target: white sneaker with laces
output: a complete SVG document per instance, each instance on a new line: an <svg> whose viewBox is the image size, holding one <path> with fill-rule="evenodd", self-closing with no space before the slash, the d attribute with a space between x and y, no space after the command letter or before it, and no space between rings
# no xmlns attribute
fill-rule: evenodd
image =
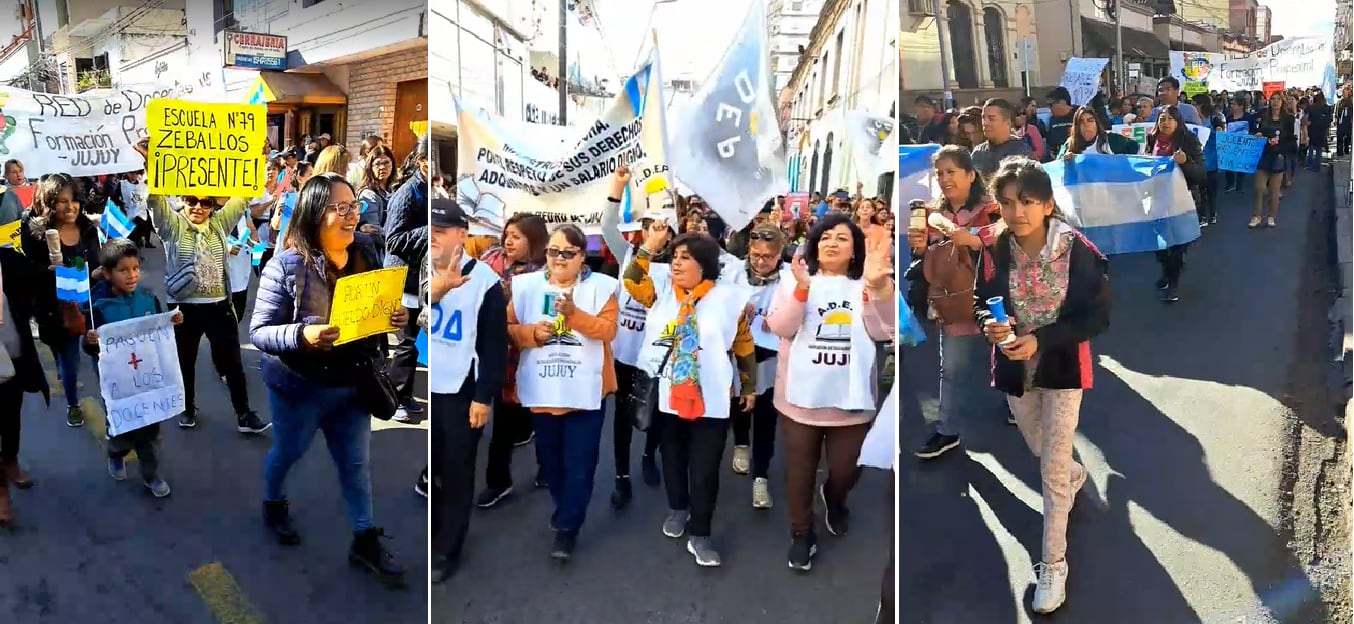
<svg viewBox="0 0 1354 624"><path fill-rule="evenodd" d="M1037 578L1037 584L1032 603L1032 610L1041 614L1051 613L1060 607L1065 602L1066 594L1066 583L1068 575L1068 565L1066 560L1052 564L1041 562L1034 567Z"/></svg>
<svg viewBox="0 0 1354 624"><path fill-rule="evenodd" d="M735 445L733 449L731 467L734 473L739 474L748 474L750 471L750 446L739 446Z"/></svg>
<svg viewBox="0 0 1354 624"><path fill-rule="evenodd" d="M773 506L771 496L769 490L769 483L768 479L759 477L754 480L752 495L752 506L757 509L769 509Z"/></svg>
<svg viewBox="0 0 1354 624"><path fill-rule="evenodd" d="M1248 228L1255 228L1259 226L1261 222L1261 217L1252 217L1248 223Z"/></svg>
<svg viewBox="0 0 1354 624"><path fill-rule="evenodd" d="M1276 221L1274 217L1268 217L1266 221L1267 227L1272 228L1276 227Z"/></svg>

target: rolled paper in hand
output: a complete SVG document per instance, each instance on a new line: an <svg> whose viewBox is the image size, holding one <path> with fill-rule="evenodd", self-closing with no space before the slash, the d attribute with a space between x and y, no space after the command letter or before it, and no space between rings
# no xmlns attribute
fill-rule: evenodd
<svg viewBox="0 0 1354 624"><path fill-rule="evenodd" d="M1004 298L1000 296L988 298L986 304L995 321L999 323L1007 323L1009 320L1004 307Z"/></svg>
<svg viewBox="0 0 1354 624"><path fill-rule="evenodd" d="M61 249L61 245L58 231L54 229L48 229L45 233L46 241L49 253L49 259L52 264L61 264L63 260Z"/></svg>
<svg viewBox="0 0 1354 624"><path fill-rule="evenodd" d="M932 227L944 233L950 233L958 227L951 221L939 213L933 212L927 216L927 223Z"/></svg>

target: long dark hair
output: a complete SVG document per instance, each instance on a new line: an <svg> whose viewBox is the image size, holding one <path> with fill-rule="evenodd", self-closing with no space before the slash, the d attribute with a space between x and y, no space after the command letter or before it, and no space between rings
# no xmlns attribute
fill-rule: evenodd
<svg viewBox="0 0 1354 624"><path fill-rule="evenodd" d="M353 190L348 181L339 173L328 172L317 175L309 179L300 191L283 243L283 248L295 249L308 264L324 255L319 242L319 233L322 220L333 198L333 186L341 184Z"/></svg>
<svg viewBox="0 0 1354 624"><path fill-rule="evenodd" d="M986 190L982 173L976 170L970 151L958 145L946 145L937 151L932 158L933 168L943 160L947 160L966 172L972 173L975 175L965 206L957 207L951 206L948 199L942 195L936 206L938 210L953 212L960 210L977 206L985 202Z"/></svg>
<svg viewBox="0 0 1354 624"><path fill-rule="evenodd" d="M804 244L804 258L810 275L816 275L819 269L818 254L819 242L826 232L840 225L846 225L851 233L853 247L852 256L848 264L847 275L849 279L860 279L863 275L863 271L865 259L865 238L863 232L848 215L833 212L824 216L809 232Z"/></svg>
<svg viewBox="0 0 1354 624"><path fill-rule="evenodd" d="M1158 112L1156 121L1150 133L1149 150L1155 150L1155 141L1160 136L1161 120L1168 115L1176 122L1176 131L1169 137L1172 146L1178 149L1182 149L1186 140L1185 135L1194 135L1187 127L1181 116L1179 107L1175 105L1163 105Z"/></svg>
<svg viewBox="0 0 1354 624"><path fill-rule="evenodd" d="M429 136L425 134L418 139L414 150L410 152L402 164L400 170L398 183L394 186L398 187L414 177L415 173L419 171L418 161L430 159L430 141Z"/></svg>
<svg viewBox="0 0 1354 624"><path fill-rule="evenodd" d="M1109 142L1108 129L1102 119L1091 106L1082 106L1077 109L1073 116L1073 123L1067 143L1067 149L1069 153L1080 154L1092 146L1105 144ZM1093 142L1088 144L1082 137L1080 129L1082 114L1090 115L1096 121L1096 136Z"/></svg>
<svg viewBox="0 0 1354 624"><path fill-rule="evenodd" d="M1050 177L1039 162L1026 158L1010 158L1003 160L993 177L990 190L993 197L999 197L1006 186L1016 185L1018 199L1027 199L1043 202L1055 202L1053 184ZM1044 222L1054 218L1065 221L1067 220L1055 203L1053 211Z"/></svg>
<svg viewBox="0 0 1354 624"><path fill-rule="evenodd" d="M383 145L379 144L372 147L367 151L360 178L358 191L369 189L376 189L388 193L392 191L396 174L395 165L395 158L392 151ZM373 161L383 156L391 161L390 171L385 179L376 179L372 166Z"/></svg>
<svg viewBox="0 0 1354 624"><path fill-rule="evenodd" d="M511 226L516 228L526 241L529 253L526 263L539 265L545 263L545 252L550 234L547 224L540 216L529 213L520 212L514 214L505 221L504 228L505 236L507 227ZM586 250L586 237L582 248Z"/></svg>

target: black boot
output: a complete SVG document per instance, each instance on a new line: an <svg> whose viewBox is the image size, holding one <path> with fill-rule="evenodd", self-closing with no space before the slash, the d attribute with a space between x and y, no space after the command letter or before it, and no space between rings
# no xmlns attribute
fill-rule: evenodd
<svg viewBox="0 0 1354 624"><path fill-rule="evenodd" d="M654 455L644 454L641 459L641 469L643 479L646 485L656 488L660 486L662 482L660 469Z"/></svg>
<svg viewBox="0 0 1354 624"><path fill-rule="evenodd" d="M616 476L615 489L610 499L610 503L613 510L618 511L622 510L628 507L632 499L632 493L631 482L629 476Z"/></svg>
<svg viewBox="0 0 1354 624"><path fill-rule="evenodd" d="M440 555L434 557L431 565L432 571L432 584L442 584L450 578L455 575L459 568L459 560Z"/></svg>
<svg viewBox="0 0 1354 624"><path fill-rule="evenodd" d="M298 545L301 541L300 535L293 526L289 513L289 501L283 500L281 501L263 501L263 512L265 525L275 536L281 545Z"/></svg>
<svg viewBox="0 0 1354 624"><path fill-rule="evenodd" d="M380 541L385 535L382 529L370 528L354 534L349 557L350 562L366 569L375 574L382 583L392 588L403 588L405 584L404 578L405 568L396 561L393 556Z"/></svg>

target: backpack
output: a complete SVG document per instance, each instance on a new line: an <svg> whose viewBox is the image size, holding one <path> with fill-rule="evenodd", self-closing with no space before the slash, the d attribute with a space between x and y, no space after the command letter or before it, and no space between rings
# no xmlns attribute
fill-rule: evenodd
<svg viewBox="0 0 1354 624"><path fill-rule="evenodd" d="M968 250L947 239L928 248L925 254L922 267L927 287L927 301L945 325L972 322L974 306L974 287L976 276L974 261Z"/></svg>

